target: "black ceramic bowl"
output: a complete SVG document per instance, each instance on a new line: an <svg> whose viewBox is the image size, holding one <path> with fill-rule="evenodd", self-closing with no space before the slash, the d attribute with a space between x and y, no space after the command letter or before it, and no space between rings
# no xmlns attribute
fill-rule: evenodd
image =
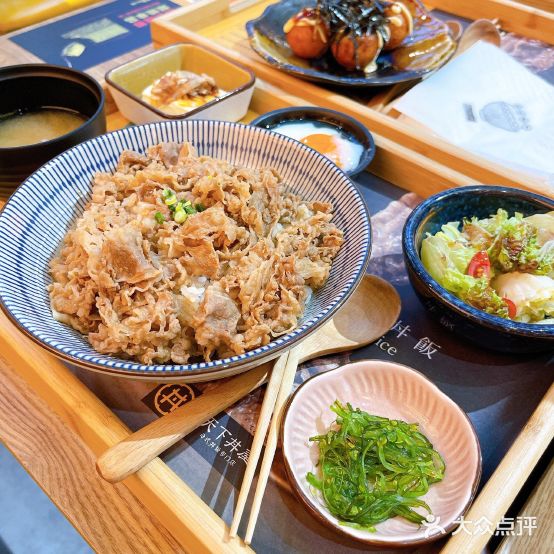
<svg viewBox="0 0 554 554"><path fill-rule="evenodd" d="M525 216L554 210L554 200L546 197L517 189L492 186L469 186L445 191L431 197L418 206L407 219L403 232L403 251L410 280L417 294L424 305L441 324L486 348L517 353L554 350L554 325L529 324L516 322L488 314L465 303L439 285L429 274L420 260L421 243L427 232L433 234L440 230L441 226L451 221L460 221L465 217L476 216L480 218L488 217L500 208L505 209L511 215L517 211Z"/></svg>
<svg viewBox="0 0 554 554"><path fill-rule="evenodd" d="M26 64L0 68L0 113L9 113L19 110L30 110L46 107L64 108L75 111L87 118L84 123L69 133L48 141L18 147L0 148L0 185L2 189L12 188L18 185L29 175L52 158L71 147L106 131L106 122L104 110L104 93L99 83L85 73L68 68L45 64Z"/></svg>
<svg viewBox="0 0 554 554"><path fill-rule="evenodd" d="M344 172L350 176L355 176L364 170L374 158L376 149L373 137L366 127L353 118L340 112L324 108L314 107L292 107L280 109L266 113L253 120L250 124L256 126L272 130L278 125L285 122L302 120L315 122L319 121L336 127L343 133L351 136L359 143L363 146L363 151L357 166L351 170Z"/></svg>

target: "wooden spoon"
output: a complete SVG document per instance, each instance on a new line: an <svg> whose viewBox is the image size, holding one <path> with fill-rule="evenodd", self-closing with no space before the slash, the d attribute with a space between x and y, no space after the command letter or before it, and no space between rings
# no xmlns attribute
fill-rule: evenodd
<svg viewBox="0 0 554 554"><path fill-rule="evenodd" d="M109 482L117 482L134 473L202 424L239 400L265 382L275 362L271 361L217 385L208 392L147 425L124 440L108 449L97 461L97 469L101 476ZM377 276L366 275L351 297L332 319L302 341L302 353L299 362L332 353L350 350L372 343L390 329L397 319L400 312L400 298L393 286Z"/></svg>
<svg viewBox="0 0 554 554"><path fill-rule="evenodd" d="M445 23L449 29L451 36L454 41L458 41L463 33L463 29L462 25L459 21L455 20L449 20L445 22Z"/></svg>
<svg viewBox="0 0 554 554"><path fill-rule="evenodd" d="M490 43L496 46L500 46L501 42L501 36L494 22L487 19L478 19L470 24L465 30L461 37L456 51L454 57L458 56L475 44L477 41L482 41Z"/></svg>

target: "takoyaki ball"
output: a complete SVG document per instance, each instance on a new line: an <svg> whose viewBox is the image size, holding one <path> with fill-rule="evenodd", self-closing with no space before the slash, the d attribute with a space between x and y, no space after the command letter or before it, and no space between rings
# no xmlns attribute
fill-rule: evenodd
<svg viewBox="0 0 554 554"><path fill-rule="evenodd" d="M389 36L388 40L385 41L384 50L392 50L398 47L406 37L412 34L413 30L413 19L411 14L407 7L401 2L393 2L384 7L384 14L388 21Z"/></svg>
<svg viewBox="0 0 554 554"><path fill-rule="evenodd" d="M299 57L307 59L317 58L323 55L329 47L330 33L327 25L317 9L309 8L304 8L285 23L283 30L286 36L286 39L294 54Z"/></svg>
<svg viewBox="0 0 554 554"><path fill-rule="evenodd" d="M376 70L375 61L383 46L383 38L379 32L370 33L359 36L354 36L349 32L337 34L331 46L332 53L336 61L342 66L349 71L360 70L367 73Z"/></svg>

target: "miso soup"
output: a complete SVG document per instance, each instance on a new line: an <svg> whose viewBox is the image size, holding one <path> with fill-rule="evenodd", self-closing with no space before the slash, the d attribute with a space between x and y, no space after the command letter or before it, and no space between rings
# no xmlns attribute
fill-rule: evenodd
<svg viewBox="0 0 554 554"><path fill-rule="evenodd" d="M54 108L42 108L34 111L18 112L12 114L0 115L0 148L23 146L47 141L66 134L83 124L87 119L80 114L69 110Z"/></svg>

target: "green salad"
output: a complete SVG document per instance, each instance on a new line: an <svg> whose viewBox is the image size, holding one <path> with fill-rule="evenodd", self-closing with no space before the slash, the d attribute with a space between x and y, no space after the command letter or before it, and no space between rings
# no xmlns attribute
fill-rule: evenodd
<svg viewBox="0 0 554 554"><path fill-rule="evenodd" d="M335 401L330 409L337 414L335 424L326 434L311 437L310 441L317 442L319 447L318 476L311 472L307 474L307 481L320 492L327 508L342 524L375 532L374 525L390 518L398 516L415 524L422 524L427 518L413 508L419 508L431 514L431 509L420 497L426 494L431 484L442 481L446 467L443 459L426 437L421 432L417 424L371 415L357 408Z"/></svg>
<svg viewBox="0 0 554 554"><path fill-rule="evenodd" d="M499 209L496 214L484 219L473 218L458 222L447 223L434 235L429 235L422 241L421 254L422 263L433 278L443 287L468 304L487 313L525 323L554 323L554 211L525 217L519 212L510 217L505 210Z"/></svg>

